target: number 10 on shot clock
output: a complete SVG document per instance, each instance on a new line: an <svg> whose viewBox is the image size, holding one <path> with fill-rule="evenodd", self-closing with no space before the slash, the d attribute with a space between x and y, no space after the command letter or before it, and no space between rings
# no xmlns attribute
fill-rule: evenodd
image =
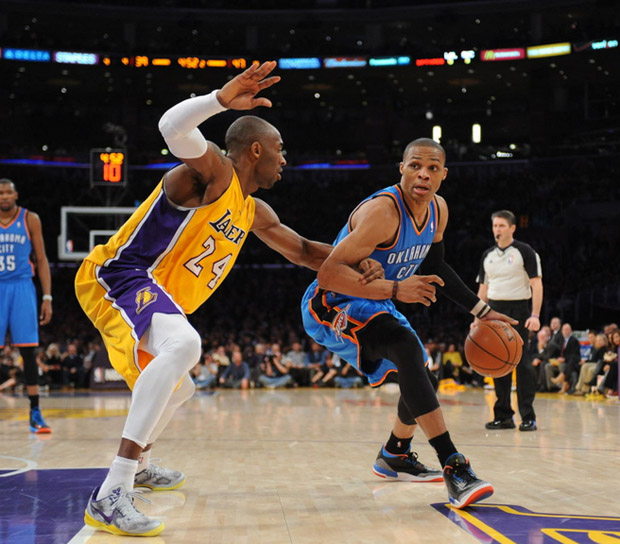
<svg viewBox="0 0 620 544"><path fill-rule="evenodd" d="M125 149L101 148L91 149L90 156L91 156L90 179L91 186L125 186L127 181L127 157Z"/></svg>

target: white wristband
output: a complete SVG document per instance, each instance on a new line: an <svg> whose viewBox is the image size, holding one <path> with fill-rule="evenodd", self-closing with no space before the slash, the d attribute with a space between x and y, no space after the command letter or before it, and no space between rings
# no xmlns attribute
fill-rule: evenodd
<svg viewBox="0 0 620 544"><path fill-rule="evenodd" d="M207 149L207 142L197 127L209 117L226 110L219 102L217 98L217 89L207 95L187 99L166 111L159 122L159 128L171 152L179 158L197 158L203 155Z"/></svg>
<svg viewBox="0 0 620 544"><path fill-rule="evenodd" d="M470 311L471 314L478 318L482 318L491 311L490 307L487 303L480 299L478 302Z"/></svg>
<svg viewBox="0 0 620 544"><path fill-rule="evenodd" d="M52 295L50 294L45 294L42 296L42 300L45 301L50 301L50 303L53 299Z"/></svg>

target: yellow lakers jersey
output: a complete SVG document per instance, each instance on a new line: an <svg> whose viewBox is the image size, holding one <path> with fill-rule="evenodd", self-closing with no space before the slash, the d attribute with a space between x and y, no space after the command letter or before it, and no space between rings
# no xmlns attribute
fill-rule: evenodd
<svg viewBox="0 0 620 544"><path fill-rule="evenodd" d="M215 202L196 208L185 208L174 204L167 198L162 180L151 194L106 244L96 246L86 259L100 266L118 269L143 269L173 297L186 313L192 313L206 301L228 274L233 265L253 223L255 211L255 200L250 196L244 198L236 172L233 171L233 178L228 188Z"/></svg>

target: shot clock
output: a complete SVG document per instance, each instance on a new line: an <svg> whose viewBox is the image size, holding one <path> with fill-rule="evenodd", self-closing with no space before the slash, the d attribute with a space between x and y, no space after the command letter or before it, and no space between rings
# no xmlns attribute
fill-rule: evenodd
<svg viewBox="0 0 620 544"><path fill-rule="evenodd" d="M117 186L124 187L127 182L127 155L125 149L101 148L91 149L90 156L91 156L90 167L90 181L91 187L96 186Z"/></svg>

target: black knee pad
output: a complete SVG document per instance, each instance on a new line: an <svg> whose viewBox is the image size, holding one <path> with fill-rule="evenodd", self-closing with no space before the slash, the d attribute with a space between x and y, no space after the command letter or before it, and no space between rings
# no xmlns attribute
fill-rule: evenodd
<svg viewBox="0 0 620 544"><path fill-rule="evenodd" d="M32 347L20 347L19 350L23 360L23 365L25 384L28 386L38 385L38 368L34 352L36 348Z"/></svg>
<svg viewBox="0 0 620 544"><path fill-rule="evenodd" d="M434 373L430 371L430 370L427 365L426 367L427 375L436 393L438 390L439 382L437 378Z"/></svg>
<svg viewBox="0 0 620 544"><path fill-rule="evenodd" d="M383 358L388 359L394 363L398 370L398 380L402 396L410 417L404 408L402 418L399 410L399 416L403 422L435 410L439 405L435 392L437 387L436 378L431 380L428 369L425 364L427 356L416 335L408 328L404 326L393 316L389 314L381 314L375 318L358 334L364 359L372 361Z"/></svg>
<svg viewBox="0 0 620 544"><path fill-rule="evenodd" d="M399 399L398 406L398 416L401 422L406 425L415 425L416 421L401 395Z"/></svg>

